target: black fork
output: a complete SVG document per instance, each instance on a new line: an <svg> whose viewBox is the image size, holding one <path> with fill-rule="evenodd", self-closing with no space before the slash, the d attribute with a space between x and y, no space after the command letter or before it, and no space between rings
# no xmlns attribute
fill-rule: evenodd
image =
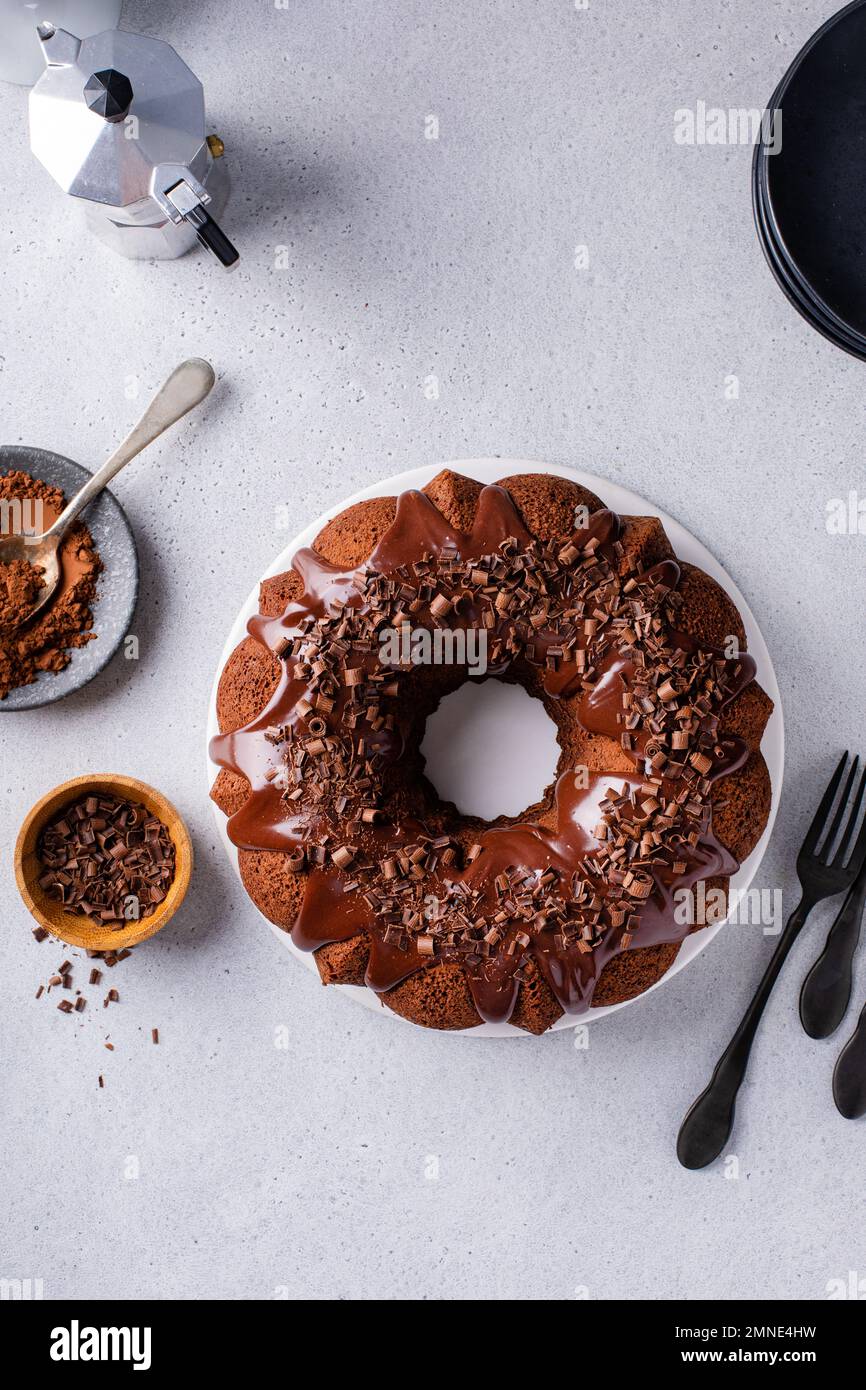
<svg viewBox="0 0 866 1390"><path fill-rule="evenodd" d="M858 767L858 758L853 759L829 832L823 836L849 757L845 753L834 772L796 861L803 897L789 919L752 1000L731 1041L719 1061L707 1087L689 1109L678 1135L677 1155L682 1166L694 1169L704 1167L720 1154L731 1132L737 1096L745 1075L752 1045L764 1010L786 958L813 907L822 900L849 889L866 859L866 821L849 851L866 787L866 771L861 778L853 805L847 810ZM844 830L837 851L830 857L844 821Z"/></svg>

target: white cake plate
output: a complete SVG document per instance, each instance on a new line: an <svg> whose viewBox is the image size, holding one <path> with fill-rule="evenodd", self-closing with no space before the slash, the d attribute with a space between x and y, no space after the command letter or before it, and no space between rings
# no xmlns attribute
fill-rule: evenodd
<svg viewBox="0 0 866 1390"><path fill-rule="evenodd" d="M410 489L421 489L445 467L487 484L517 473L546 473L568 478L595 492L610 509L624 515L656 516L662 523L677 557L704 570L724 588L739 610L747 634L748 650L757 663L757 680L775 704L761 745L772 783L772 800L767 825L757 846L730 881L732 889L744 894L753 880L771 836L781 794L784 764L784 727L779 688L767 648L756 621L737 586L709 550L679 522L641 496L614 483L585 472L531 460L481 458L434 464L395 475L338 502L290 541L256 583L230 629L214 681L208 714L207 739L217 733L216 694L219 676L231 652L245 638L248 619L258 611L259 583L264 579L287 571L297 550L311 545L326 523L352 504L379 496L393 496ZM688 966L710 943L725 923L720 921L686 937L672 967L655 985L634 999L590 1010L579 1016L563 1015L550 1031L562 1030L590 1020L596 1020L638 1002ZM341 990L388 1019L405 1025L406 1021L383 1006L376 993L364 987L337 985L330 988ZM458 1031L457 1036L484 1037L524 1037L531 1036L510 1024L483 1024L475 1028ZM288 934L259 914L282 944L309 970L318 973L312 953L298 951ZM238 868L237 851L226 833L226 817L213 805L218 832L236 872ZM208 757L208 789L220 771ZM258 911L250 901L250 912Z"/></svg>

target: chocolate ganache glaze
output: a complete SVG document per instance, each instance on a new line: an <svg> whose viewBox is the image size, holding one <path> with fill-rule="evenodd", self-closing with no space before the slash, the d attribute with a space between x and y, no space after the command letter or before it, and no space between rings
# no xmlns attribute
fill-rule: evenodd
<svg viewBox="0 0 866 1390"><path fill-rule="evenodd" d="M682 941L691 928L680 894L705 877L732 874L739 864L713 835L710 797L714 782L742 766L749 750L741 739L719 735L719 713L755 677L754 661L703 646L677 628L679 566L668 559L639 574L626 567L619 517L605 509L586 516L567 542L542 543L529 532L505 489L489 485L482 489L471 533L456 531L422 492L402 494L394 522L362 567L344 572L308 548L294 558L305 593L278 618L253 617L248 632L283 662L279 683L263 712L248 725L212 740L213 760L247 779L250 795L228 824L229 837L240 848L283 851L292 869L309 874L303 904L291 936L306 951L365 932L371 944L365 982L378 993L443 960L462 963L478 1013L487 1021L507 1021L531 958L565 1012L579 1013L591 1005L594 987L607 961L627 949ZM401 684L410 667L385 664L382 637L403 630L451 633L473 629L486 644L488 674L538 667L548 696L573 700L582 727L617 741L634 764L634 775L589 773L585 767L568 768L557 779L553 828L531 822L488 827L470 844L389 813L390 775L405 752L400 716Z"/></svg>

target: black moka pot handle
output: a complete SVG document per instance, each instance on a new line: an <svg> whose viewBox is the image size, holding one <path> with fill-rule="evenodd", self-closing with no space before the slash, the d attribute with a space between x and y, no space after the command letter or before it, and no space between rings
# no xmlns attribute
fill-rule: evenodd
<svg viewBox="0 0 866 1390"><path fill-rule="evenodd" d="M201 206L195 208L186 215L194 228L199 242L217 258L224 268L231 268L239 261L239 253L220 227Z"/></svg>

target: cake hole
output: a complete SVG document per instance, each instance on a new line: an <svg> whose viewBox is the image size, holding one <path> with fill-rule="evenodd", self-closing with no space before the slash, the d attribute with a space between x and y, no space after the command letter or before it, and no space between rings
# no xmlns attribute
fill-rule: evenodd
<svg viewBox="0 0 866 1390"><path fill-rule="evenodd" d="M453 802L461 813L492 821L501 815L515 816L540 799L554 778L560 751L556 737L556 727L541 701L529 695L521 686L489 678L480 682L469 681L444 699L428 720L420 751L426 760L426 775L442 799Z"/></svg>

